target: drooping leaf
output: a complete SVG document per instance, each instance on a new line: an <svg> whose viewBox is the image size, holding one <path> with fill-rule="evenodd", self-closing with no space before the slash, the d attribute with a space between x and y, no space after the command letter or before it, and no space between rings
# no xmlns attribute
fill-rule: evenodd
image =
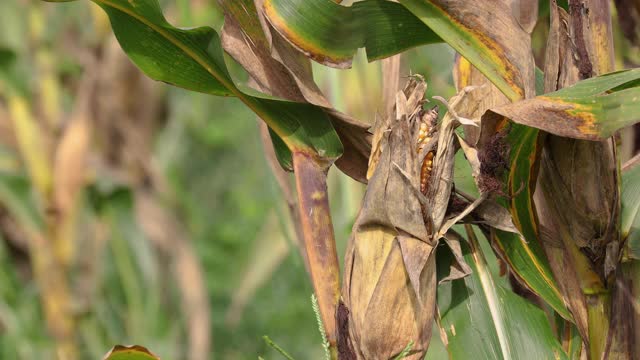
<svg viewBox="0 0 640 360"><path fill-rule="evenodd" d="M469 236L469 243L461 242L464 259L473 268L470 276L440 285L437 293L441 330L444 334L450 358L457 359L475 358L482 359L564 359L566 355L554 335L543 311L502 286L489 269L486 257L492 254L484 254L477 239ZM445 276L451 255L446 249L439 248L437 256L438 262L438 277Z"/></svg>
<svg viewBox="0 0 640 360"><path fill-rule="evenodd" d="M106 354L103 360L159 360L160 358L152 354L149 350L144 347L138 345L128 346L116 345L113 349Z"/></svg>
<svg viewBox="0 0 640 360"><path fill-rule="evenodd" d="M438 42L442 40L410 12L402 6L394 2L383 0L367 0L355 3L348 7L337 4L330 0L265 0L264 8L267 19L282 36L312 59L326 65L342 68L350 67L353 56L358 48L365 48L369 62L396 54L415 46Z"/></svg>
<svg viewBox="0 0 640 360"><path fill-rule="evenodd" d="M618 339L609 338L607 320L597 308L611 308L609 289L617 272L620 247L619 227L620 201L618 172L616 166L616 141L612 138L601 140L606 135L592 124L592 112L602 105L612 107L608 113L613 115L624 101L623 88L633 85L634 80L624 85L624 75L577 81L613 71L611 24L609 5L604 2L569 0L568 12L551 3L551 26L546 55L550 60L545 67L545 88L547 92L562 89L544 96L558 95L560 102L578 103L578 107L572 109L573 103L557 112L570 127L578 127L578 132L589 133L587 139L600 141L585 141L581 134L579 139L551 134L546 138L541 160L538 197L540 224L546 228L551 242L545 249L556 277L563 291L585 345L588 345L590 356L608 358L605 352L611 341L615 343ZM538 116L550 118L547 123L557 127L557 118L550 117L544 107L540 107ZM622 81L619 89L615 81ZM581 101L590 102L583 107ZM568 112L570 120L565 119Z"/></svg>
<svg viewBox="0 0 640 360"><path fill-rule="evenodd" d="M475 2L472 7L473 17L469 15L470 4L463 0L400 0L400 2L412 12L432 30L477 68L512 101L532 97L535 93L535 82L533 57L531 53L531 42L529 33L522 28L516 18L512 15L511 2L507 0Z"/></svg>
<svg viewBox="0 0 640 360"><path fill-rule="evenodd" d="M326 108L331 108L331 105L314 81L311 64L309 59L289 44L268 22L261 11L263 0L220 0L225 13L225 21L222 31L222 44L224 49L239 63L243 66L250 75L256 86L260 90L291 101L308 102Z"/></svg>
<svg viewBox="0 0 640 360"><path fill-rule="evenodd" d="M94 0L108 15L115 34L123 49L137 66L151 78L191 90L217 95L235 95L241 100L268 124L273 131L287 144L288 148L317 154L328 159L335 159L342 154L342 145L325 112L316 106L279 100L265 95L255 94L250 95L240 90L234 83L225 65L219 36L213 29L205 27L186 30L175 28L166 21L157 0Z"/></svg>
<svg viewBox="0 0 640 360"><path fill-rule="evenodd" d="M505 192L528 205L522 207L517 201L513 203L500 198L490 203L485 202L485 206L493 206L491 210L495 215L497 208L507 212L501 206L507 207L508 224L513 220L512 228L516 225L517 230L510 230L508 226L497 226L504 225L504 221L495 223L487 222L490 218L485 218L485 223L493 228L486 236L490 236L493 247L512 271L517 279L526 287L538 295L565 318L571 320L571 315L567 310L560 291L555 281L548 262L539 239L539 235L535 213L531 218L531 195L532 190L524 187L525 181L532 182L527 178L535 170L533 161L528 150L537 151L535 147L529 148L530 143L535 141L535 137L529 140L526 136L538 131L521 126L509 132L501 143L497 141L488 142L485 146L494 150L484 150L483 161L494 163L483 165L489 168L501 164L511 164L504 169L504 180L497 174L498 178L491 180L498 184L504 182L508 184L521 184L517 188L511 187ZM478 187L483 191L487 191L486 178L488 174L481 174L483 168L479 165L478 152L462 140L460 142L467 158L472 166ZM494 157L505 155L499 152L505 146L511 146L509 153L513 158L498 159ZM478 216L483 217L482 213L478 212Z"/></svg>
<svg viewBox="0 0 640 360"><path fill-rule="evenodd" d="M114 33L123 49L137 66L153 79L191 90L221 96L234 95L235 87L225 65L219 39L214 29L206 27L184 30L173 27L167 22L157 1L138 0L131 2L115 0L100 0L95 2L102 7L110 18Z"/></svg>
<svg viewBox="0 0 640 360"><path fill-rule="evenodd" d="M486 116L493 114L500 114L517 123L544 130L550 133L561 136L589 140L599 140L608 138L621 128L640 122L640 68L612 73L581 81L572 86L528 100L492 109Z"/></svg>
<svg viewBox="0 0 640 360"><path fill-rule="evenodd" d="M508 148L507 170L505 176L505 181L510 199L503 199L512 216L512 220L523 236L496 230L492 238L494 247L503 255L504 259L515 273L517 279L543 299L565 319L572 320L573 317L566 307L564 299L556 281L545 252L533 197L536 183L538 160L542 144L537 130L521 126L510 125L510 130L503 141ZM490 146L503 146L495 143Z"/></svg>

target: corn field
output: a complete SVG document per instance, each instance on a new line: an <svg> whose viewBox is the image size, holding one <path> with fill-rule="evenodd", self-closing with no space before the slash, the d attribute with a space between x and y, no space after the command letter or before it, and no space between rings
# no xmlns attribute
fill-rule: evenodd
<svg viewBox="0 0 640 360"><path fill-rule="evenodd" d="M245 359L264 354L292 359L636 359L640 357L640 48L640 0L482 0L373 0L351 1L311 0L47 0L64 4L11 0L0 3L0 248L0 265L6 275L0 282L0 359ZM270 335L264 343L251 332L262 323ZM239 343L237 329L246 329L247 343Z"/></svg>

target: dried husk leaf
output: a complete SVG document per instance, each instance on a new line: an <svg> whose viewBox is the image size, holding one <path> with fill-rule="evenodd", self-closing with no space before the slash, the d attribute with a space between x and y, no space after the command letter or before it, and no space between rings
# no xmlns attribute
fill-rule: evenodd
<svg viewBox="0 0 640 360"><path fill-rule="evenodd" d="M455 128L459 125L455 112L450 110L442 120L437 133L438 137L438 147L434 161L433 169L427 189L426 200L426 208L431 210L427 220L432 228L439 231L445 219L453 183L454 158L457 150L454 133ZM447 105L451 109L455 109L462 104L466 93L472 90L471 88L466 88L461 92L452 98Z"/></svg>
<svg viewBox="0 0 640 360"><path fill-rule="evenodd" d="M346 253L345 279L342 292L344 304L339 312L339 351L345 359L389 359L401 352L409 342L413 342L412 352L406 359L423 359L429 343L435 309L436 273L434 248L443 236L456 256L448 281L465 276L471 271L462 259L458 238L442 229L451 193L453 174L453 158L457 149L454 134L454 128L460 124L453 110L446 115L433 138L417 153L418 124L424 114L422 106L426 84L421 76L413 75L404 89L396 94L396 103L391 116L380 118L376 124L369 170L371 175L362 208L355 225ZM425 197L420 191L421 165L428 151L436 151ZM461 96L451 99L451 107L460 104Z"/></svg>
<svg viewBox="0 0 640 360"><path fill-rule="evenodd" d="M472 271L471 267L464 261L462 251L460 244L463 241L465 241L459 234L454 231L450 231L445 234L444 239L447 244L451 250L454 256L455 260L450 266L450 270L448 275L440 280L439 283L450 281L463 278L471 273Z"/></svg>
<svg viewBox="0 0 640 360"><path fill-rule="evenodd" d="M414 342L412 353L405 359L420 359L424 356L430 339L435 308L435 259L432 255L435 244L431 239L425 226L419 197L419 162L415 150L415 137L409 122L410 116L421 108L421 102L426 86L421 78L415 77L410 80L404 91L398 93L395 113L392 120L381 119L376 132L374 150L371 157L380 156L371 162L374 171L369 183L362 208L355 225L346 254L345 279L342 292L343 299L348 315L340 325L339 344L348 344L338 348L343 358L364 359L389 359L401 352L409 342Z"/></svg>

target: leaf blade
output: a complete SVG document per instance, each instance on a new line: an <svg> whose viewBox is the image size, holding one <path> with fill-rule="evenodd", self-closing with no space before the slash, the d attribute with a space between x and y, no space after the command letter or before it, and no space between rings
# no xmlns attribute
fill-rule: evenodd
<svg viewBox="0 0 640 360"><path fill-rule="evenodd" d="M535 80L533 59L530 51L531 47L529 34L523 30L511 13L509 3L505 1L481 2L474 4L474 16L467 16L464 10L469 7L464 1L420 0L401 0L400 2L418 17L447 43L474 65L512 101L535 95Z"/></svg>
<svg viewBox="0 0 640 360"><path fill-rule="evenodd" d="M262 94L249 94L239 89L234 83L225 66L219 35L212 29L203 27L189 30L176 29L166 21L157 0L92 0L106 11L116 35L124 50L146 75L160 81L164 81L189 90L204 92L214 95L236 96L264 120L269 126L287 145L290 150L317 154L326 159L334 160L342 154L342 145L326 113L320 107L272 98ZM176 72L176 66L182 66L181 70Z"/></svg>
<svg viewBox="0 0 640 360"><path fill-rule="evenodd" d="M319 63L340 68L350 67L352 59L358 48L365 48L369 61L377 60L396 54L413 47L426 44L440 42L440 38L400 4L383 0L368 0L354 3L351 7L342 6L330 0L266 0L264 6L266 17L276 30L292 44L306 55ZM314 13L313 17L307 16Z"/></svg>
<svg viewBox="0 0 640 360"><path fill-rule="evenodd" d="M440 285L438 293L438 306L441 317L440 322L442 331L446 334L446 342L450 357L455 358L482 358L489 359L518 358L566 358L542 311L502 286L489 269L487 259L480 247L477 239L472 235L469 243L461 242L464 259L472 268L473 272L465 278ZM438 268L439 274L448 263L446 258L452 256L447 252L439 254ZM519 331L524 326L527 328L527 332Z"/></svg>
<svg viewBox="0 0 640 360"><path fill-rule="evenodd" d="M517 103L507 105L492 109L484 116L489 116L493 113L501 115L516 123L540 129L559 136L588 140L603 140L613 135L617 130L636 123L640 121L640 69L631 69L608 74L578 82L573 86Z"/></svg>

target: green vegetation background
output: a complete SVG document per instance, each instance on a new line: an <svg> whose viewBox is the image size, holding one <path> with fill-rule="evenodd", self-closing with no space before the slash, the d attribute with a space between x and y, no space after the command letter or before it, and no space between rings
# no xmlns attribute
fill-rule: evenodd
<svg viewBox="0 0 640 360"><path fill-rule="evenodd" d="M279 190L265 160L255 116L234 99L212 97L163 86L166 90L167 111L163 126L154 136L154 159L163 173L172 196L163 202L180 221L195 249L204 270L211 311L213 359L278 359L278 355L263 342L262 336L267 335L298 359L322 359L320 339L310 300L311 290L302 261L292 239L283 234L286 212L282 210ZM185 325L176 288L164 258L142 233L132 214L132 196L128 189L109 185L109 179L98 179L84 193L86 211L102 214L111 230L106 251L101 257L96 301L80 317L81 342L84 359L99 359L113 344L143 344L164 359L186 359ZM79 77L82 71L79 61L64 51L60 43L66 33L75 33L81 47L96 41L92 12L88 0L59 5L36 1L4 0L0 2L0 49L16 53L25 89L36 87L40 79L29 67L37 50L26 47L34 16L40 13L45 35L41 45L53 53L59 77ZM5 240L0 240L0 359L52 359L52 343L46 331L35 284L18 265L20 260ZM317 81L338 108L368 122L373 122L381 97L381 63L368 64L360 53L351 70L330 69L314 64ZM409 51L404 59L403 74L422 73L430 84L428 95L452 96L454 91L450 74L454 53L445 45L433 45ZM333 170L330 177L331 201L339 249L342 254L364 190L362 186ZM219 30L223 18L214 1L163 1L170 21L183 26L209 25ZM235 325L226 320L238 289L253 281L255 289ZM0 174L20 173L20 167L9 166L17 155L10 149L0 147ZM245 276L260 259L274 259L272 265L259 271L264 278L258 279ZM288 246L284 252L273 253L271 244L287 237ZM63 111L69 111L75 94L63 93ZM144 93L135 101L145 101ZM0 104L4 94L0 85Z"/></svg>

